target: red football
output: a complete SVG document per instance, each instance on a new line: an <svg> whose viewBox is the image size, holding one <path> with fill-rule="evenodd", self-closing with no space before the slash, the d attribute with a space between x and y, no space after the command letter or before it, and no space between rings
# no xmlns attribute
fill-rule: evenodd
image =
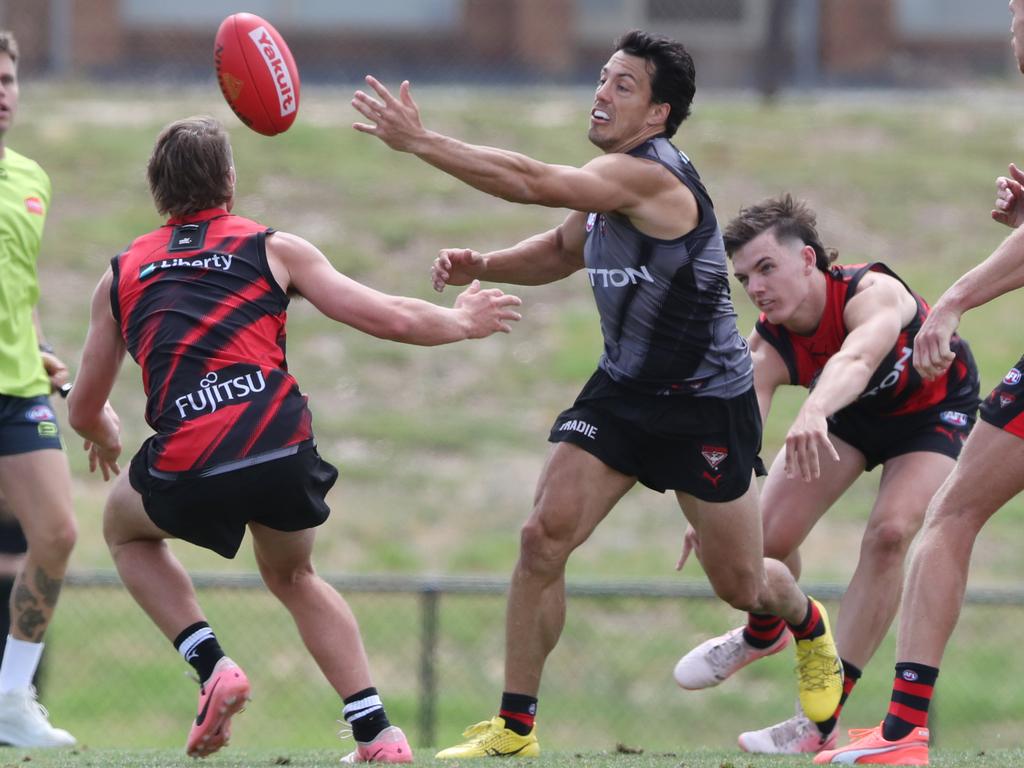
<svg viewBox="0 0 1024 768"><path fill-rule="evenodd" d="M219 86L228 104L239 118L251 129L261 134L272 136L287 130L295 120L299 103L300 82L298 71L291 53L283 38L271 24L258 16L248 13L237 13L225 18L216 33L214 57Z"/></svg>

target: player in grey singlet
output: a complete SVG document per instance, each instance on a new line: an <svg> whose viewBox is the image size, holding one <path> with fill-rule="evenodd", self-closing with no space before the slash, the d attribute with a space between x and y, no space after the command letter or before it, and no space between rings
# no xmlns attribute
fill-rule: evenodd
<svg viewBox="0 0 1024 768"><path fill-rule="evenodd" d="M806 598L782 562L763 558L757 491L751 481L761 430L748 351L737 330L728 290L725 254L711 204L695 171L668 142L687 115L695 90L693 61L680 43L635 30L623 36L601 72L590 114L589 140L603 152L581 168L546 164L507 150L471 145L425 129L406 81L395 96L373 77L366 77L371 93L357 91L352 103L368 122L353 126L397 150L408 152L477 189L512 202L570 209L561 226L487 255L466 248L443 250L431 268L435 289L478 279L533 285L548 283L581 272L596 293L606 344L603 360L574 403L557 418L548 440L554 443L538 484L533 511L522 531L519 561L512 576L506 618L505 688L497 717L469 730L466 742L439 752L438 757L455 759L540 753L534 722L543 664L558 640L565 618L565 566L571 552L584 541L635 483L675 492L683 512L699 532L705 570L716 592L733 606L784 618L797 637L801 700L810 718L830 716L841 695L841 671L821 605Z"/></svg>
<svg viewBox="0 0 1024 768"><path fill-rule="evenodd" d="M746 392L752 386L752 365L746 341L738 331L729 289L726 256L719 227L710 199L691 161L664 137L654 137L627 153L631 155L661 163L692 192L699 210L697 227L682 237L664 240L651 237L638 230L627 217L614 213L589 213L584 258L600 315L605 351L598 365L615 381L658 394L679 393L730 398Z"/></svg>

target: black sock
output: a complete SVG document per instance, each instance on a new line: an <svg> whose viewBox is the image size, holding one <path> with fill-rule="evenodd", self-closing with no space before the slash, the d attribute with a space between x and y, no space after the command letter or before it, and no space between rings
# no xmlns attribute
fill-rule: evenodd
<svg viewBox="0 0 1024 768"><path fill-rule="evenodd" d="M787 631L786 623L779 617L767 614L748 613L748 621L743 633L745 642L752 647L760 649L767 648L777 642L783 633Z"/></svg>
<svg viewBox="0 0 1024 768"><path fill-rule="evenodd" d="M822 616L817 604L809 598L807 600L807 611L802 621L798 624L790 624L788 625L793 634L795 639L800 640L812 639L823 635L825 631L825 624Z"/></svg>
<svg viewBox="0 0 1024 768"><path fill-rule="evenodd" d="M843 691L837 708L830 719L815 724L819 730L823 737L827 737L836 726L842 710L853 688L862 675L862 670L845 660L841 659L844 673Z"/></svg>
<svg viewBox="0 0 1024 768"><path fill-rule="evenodd" d="M354 739L359 742L366 743L372 741L382 731L391 725L376 687L370 687L344 698L343 717L352 729Z"/></svg>
<svg viewBox="0 0 1024 768"><path fill-rule="evenodd" d="M504 720L507 728L522 736L528 735L534 728L538 699L530 695L503 692L499 714Z"/></svg>
<svg viewBox="0 0 1024 768"><path fill-rule="evenodd" d="M935 667L909 662L900 662L895 665L895 675L889 710L883 723L883 738L891 742L908 736L916 727L927 727L928 712L939 670Z"/></svg>
<svg viewBox="0 0 1024 768"><path fill-rule="evenodd" d="M190 663L197 673L201 684L206 682L210 677L217 662L226 655L219 644L215 635L207 622L203 621L194 624L183 630L175 639L173 644L186 661Z"/></svg>

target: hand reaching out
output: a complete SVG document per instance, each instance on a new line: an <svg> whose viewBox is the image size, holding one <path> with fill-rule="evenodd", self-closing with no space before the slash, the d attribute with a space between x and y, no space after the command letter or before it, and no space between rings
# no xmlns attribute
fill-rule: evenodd
<svg viewBox="0 0 1024 768"><path fill-rule="evenodd" d="M996 221L1012 228L1016 228L1024 222L1024 173L1012 162L1008 168L1009 176L1001 176L996 179L997 195L991 217Z"/></svg>
<svg viewBox="0 0 1024 768"><path fill-rule="evenodd" d="M456 299L454 308L466 314L468 325L467 338L483 338L497 332L511 332L510 322L518 321L522 316L511 307L522 305L519 297L505 293L498 288L482 289L478 280L474 280Z"/></svg>

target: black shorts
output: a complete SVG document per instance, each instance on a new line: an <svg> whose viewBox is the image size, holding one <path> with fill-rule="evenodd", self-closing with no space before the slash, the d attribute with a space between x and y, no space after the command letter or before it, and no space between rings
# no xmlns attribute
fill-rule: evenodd
<svg viewBox="0 0 1024 768"><path fill-rule="evenodd" d="M981 404L980 416L983 421L1018 437L1024 439L1024 358L1023 356Z"/></svg>
<svg viewBox="0 0 1024 768"><path fill-rule="evenodd" d="M761 419L753 389L732 399L639 393L617 383L600 368L590 378L572 406L557 417L549 437L550 442L570 442L592 454L614 470L636 478L644 485L660 492L670 489L684 492L705 501L721 503L739 498L748 490L754 470L764 475L764 467L758 455L761 441Z"/></svg>
<svg viewBox="0 0 1024 768"><path fill-rule="evenodd" d="M175 537L214 551L226 558L233 558L239 549L247 524L252 521L280 531L298 531L321 525L331 513L324 498L337 479L337 469L320 457L314 446L286 457L207 477L181 477L169 479L152 475L148 470L148 440L133 458L129 470L129 483L141 495L146 512L155 525Z"/></svg>
<svg viewBox="0 0 1024 768"><path fill-rule="evenodd" d="M0 455L15 455L45 449L63 450L57 419L48 397L44 395L28 398L0 395Z"/></svg>
<svg viewBox="0 0 1024 768"><path fill-rule="evenodd" d="M976 421L977 399L968 397L953 401L945 401L924 411L896 416L888 416L851 405L841 410L829 418L829 432L861 452L866 460L865 471L869 471L895 457L915 452L934 452L957 459L971 429Z"/></svg>
<svg viewBox="0 0 1024 768"><path fill-rule="evenodd" d="M12 517L6 517L0 518L0 554L13 555L22 554L27 552L28 546L22 529L18 522Z"/></svg>

